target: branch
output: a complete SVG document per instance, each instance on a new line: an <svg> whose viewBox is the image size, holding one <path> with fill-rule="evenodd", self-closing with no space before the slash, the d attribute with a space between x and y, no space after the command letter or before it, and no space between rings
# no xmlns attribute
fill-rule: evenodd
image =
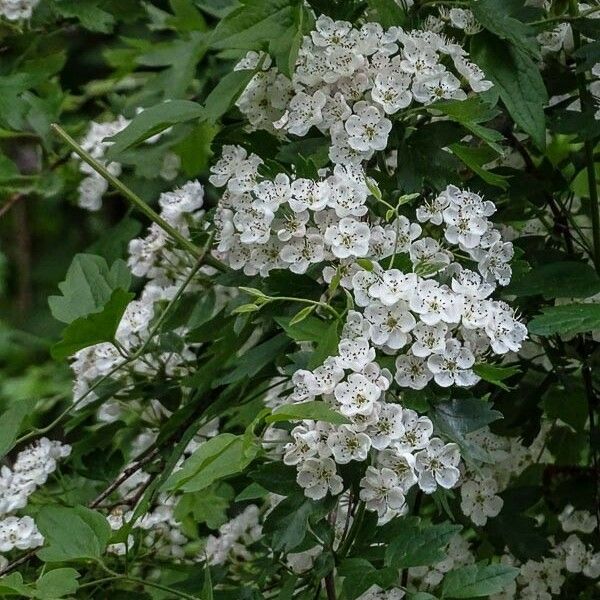
<svg viewBox="0 0 600 600"><path fill-rule="evenodd" d="M180 247L196 257L201 257L201 250L187 239L147 204L136 194L118 179L110 173L107 168L96 160L86 151L62 128L54 122L50 127L81 159L91 167L111 185L125 196L125 198L153 222L159 226L177 242ZM220 271L229 271L228 267L220 261L209 254L203 257L205 263Z"/></svg>

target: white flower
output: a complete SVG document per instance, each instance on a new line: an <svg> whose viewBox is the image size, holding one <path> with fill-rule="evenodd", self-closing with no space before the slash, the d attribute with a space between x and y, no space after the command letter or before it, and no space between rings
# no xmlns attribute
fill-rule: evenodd
<svg viewBox="0 0 600 600"><path fill-rule="evenodd" d="M434 379L437 384L443 387L448 387L454 384L463 387L471 386L478 382L480 378L474 374L471 368L474 364L475 360L473 353L466 347L462 346L458 340L454 339L450 339L446 341L445 348L441 354L435 354L430 356L427 361L427 365L429 369L434 375Z"/></svg>
<svg viewBox="0 0 600 600"><path fill-rule="evenodd" d="M497 495L498 487L496 480L489 476L482 479L470 479L463 483L461 487L461 509L466 516L470 517L474 524L480 526L484 526L489 518L497 516L500 512L503 505L503 501L501 497Z"/></svg>
<svg viewBox="0 0 600 600"><path fill-rule="evenodd" d="M489 316L485 326L485 332L489 336L491 346L495 353L500 354L505 354L510 351L517 352L521 347L523 342L527 337L527 330L525 326L515 319L513 311L506 303L500 302L495 302L490 305L488 314Z"/></svg>
<svg viewBox="0 0 600 600"><path fill-rule="evenodd" d="M418 484L422 491L428 494L432 493L436 490L438 485L447 489L454 487L458 481L460 476L460 472L457 466L460 460L460 455L458 446L453 443L444 444L443 441L437 438L432 438L426 448L416 453L415 458L415 468L418 474Z"/></svg>
<svg viewBox="0 0 600 600"><path fill-rule="evenodd" d="M308 209L315 211L321 211L327 206L330 191L327 181L318 181L302 178L298 178L293 181L291 185L292 196L289 200L289 204L293 211L298 212L302 212Z"/></svg>
<svg viewBox="0 0 600 600"><path fill-rule="evenodd" d="M400 453L410 453L427 447L433 432L433 425L430 419L425 416L419 416L414 410L404 408L402 415L402 419L403 431L393 445L396 450Z"/></svg>
<svg viewBox="0 0 600 600"><path fill-rule="evenodd" d="M430 279L420 281L414 293L410 299L410 309L419 314L421 319L425 324L433 326L437 324L441 321L452 324L457 323L460 321L464 298L451 292L447 286L441 286L437 281Z"/></svg>
<svg viewBox="0 0 600 600"><path fill-rule="evenodd" d="M0 552L8 552L14 549L25 550L41 546L44 540L33 519L28 516L21 517L9 516L0 521Z"/></svg>
<svg viewBox="0 0 600 600"><path fill-rule="evenodd" d="M368 254L369 247L370 229L368 224L360 222L350 217L340 219L339 224L328 227L324 235L325 242L331 246L331 250L334 255L339 258L346 258L352 256L362 257Z"/></svg>
<svg viewBox="0 0 600 600"><path fill-rule="evenodd" d="M412 487L417 483L417 478L414 470L415 460L413 455L407 452L400 452L395 449L385 449L378 454L378 463L381 467L385 467L392 470L397 475L399 484L406 493Z"/></svg>
<svg viewBox="0 0 600 600"><path fill-rule="evenodd" d="M185 216L198 210L203 206L204 192L203 186L197 181L189 181L180 188L175 189L174 191L161 194L159 198L159 204L161 208L161 216L171 224L176 226L185 221Z"/></svg>
<svg viewBox="0 0 600 600"><path fill-rule="evenodd" d="M283 173L278 173L273 181L263 181L257 184L253 189L258 201L269 209L274 212L283 204L290 200L292 193L289 177Z"/></svg>
<svg viewBox="0 0 600 600"><path fill-rule="evenodd" d="M415 100L426 105L441 99L452 99L461 100L466 99L466 95L464 91L460 89L460 80L450 72L444 70L432 73L415 79L412 88L413 95Z"/></svg>
<svg viewBox="0 0 600 600"><path fill-rule="evenodd" d="M322 91L318 90L311 95L301 92L297 92L289 103L289 113L286 128L288 132L300 136L305 136L313 125L318 125L323 121L322 110L326 103L327 98Z"/></svg>
<svg viewBox="0 0 600 600"><path fill-rule="evenodd" d="M327 180L330 192L328 205L335 210L336 215L341 218L352 216L359 217L365 215L369 209L365 204L368 194L368 189L365 183L363 173L352 169L351 165L336 165L334 169L334 174Z"/></svg>
<svg viewBox="0 0 600 600"><path fill-rule="evenodd" d="M351 369L356 372L360 372L371 362L375 359L375 349L371 348L366 338L359 337L352 339L342 339L338 346L338 351L337 364L342 368L347 369Z"/></svg>
<svg viewBox="0 0 600 600"><path fill-rule="evenodd" d="M371 440L369 436L363 433L357 433L347 426L342 425L338 429L331 432L328 439L328 444L333 454L335 461L339 464L346 464L353 460L362 461L366 460L371 444Z"/></svg>
<svg viewBox="0 0 600 600"><path fill-rule="evenodd" d="M321 262L324 258L324 247L322 235L315 233L309 233L303 238L293 238L283 246L280 253L281 259L290 265L289 267L292 272L300 274L305 273L310 264Z"/></svg>
<svg viewBox="0 0 600 600"><path fill-rule="evenodd" d="M423 389L432 378L433 376L426 363L423 359L410 354L398 356L395 364L396 368L395 381L402 387L409 387L415 389Z"/></svg>
<svg viewBox="0 0 600 600"><path fill-rule="evenodd" d="M345 129L349 136L348 143L354 150L363 151L384 150L387 145L388 135L392 128L392 123L388 119L384 117L380 109L363 101L354 104L353 109L354 114L349 117L345 123Z"/></svg>
<svg viewBox="0 0 600 600"><path fill-rule="evenodd" d="M419 322L411 332L414 337L414 341L411 347L411 351L415 356L423 358L427 357L433 353L443 353L445 349L445 344L448 328L446 324L441 322L431 326L423 322Z"/></svg>
<svg viewBox="0 0 600 600"><path fill-rule="evenodd" d="M435 225L441 225L443 221L443 211L448 205L450 201L447 191L443 191L440 195L433 199L426 201L416 209L416 215L419 222L430 222Z"/></svg>
<svg viewBox="0 0 600 600"><path fill-rule="evenodd" d="M413 273L404 274L397 269L390 269L382 273L379 277L375 276L375 282L369 287L368 292L370 297L378 300L383 304L387 306L393 306L401 300L409 301L414 293L417 283L417 276Z"/></svg>
<svg viewBox="0 0 600 600"><path fill-rule="evenodd" d="M385 73L378 73L375 78L375 83L371 93L373 100L379 104L387 114L393 114L404 108L408 107L413 99L410 90L411 77L407 74L389 75Z"/></svg>
<svg viewBox="0 0 600 600"><path fill-rule="evenodd" d="M592 533L596 527L596 518L586 510L575 510L572 505L567 505L560 514L558 518L562 528L567 534L576 531L584 533Z"/></svg>
<svg viewBox="0 0 600 600"><path fill-rule="evenodd" d="M374 303L366 307L365 312L365 316L371 324L370 331L370 336L372 341L379 346L386 346L392 349L397 350L405 346L409 342L409 337L408 333L415 327L416 322L414 316L409 312L407 302L400 301L392 306L387 306L378 303Z"/></svg>
<svg viewBox="0 0 600 600"><path fill-rule="evenodd" d="M402 510L405 505L405 498L402 487L399 484L397 475L390 469L385 468L379 469L369 466L364 477L360 480L360 499L366 503L366 509L377 512L379 517L384 517L389 509L396 511Z"/></svg>
<svg viewBox="0 0 600 600"><path fill-rule="evenodd" d="M325 395L332 394L336 386L344 377L344 370L339 366L338 361L335 357L328 357L322 365L315 369L312 373L312 377L307 380L308 387L313 395Z"/></svg>
<svg viewBox="0 0 600 600"><path fill-rule="evenodd" d="M568 572L575 573L582 573L586 576L595 579L600 578L600 553L594 553L591 546L587 547L575 534L571 534L565 541L562 546L565 556L565 565Z"/></svg>
<svg viewBox="0 0 600 600"><path fill-rule="evenodd" d="M333 495L341 494L343 487L343 483L341 477L337 475L335 462L330 458L309 458L301 464L297 476L297 482L304 490L305 495L314 500L318 500L324 498L329 491Z"/></svg>
<svg viewBox="0 0 600 600"><path fill-rule="evenodd" d="M402 434L404 434L405 430L402 419L402 408L398 405L386 403L382 403L379 409L377 417L377 422L369 427L367 431L371 441L372 446L378 450L382 450L386 448L395 440L399 439Z"/></svg>
<svg viewBox="0 0 600 600"><path fill-rule="evenodd" d="M512 259L514 252L512 242L507 242L497 241L486 250L480 250L476 256L478 259L478 267L479 271L488 282L498 281L499 285L508 285L513 271L508 263Z"/></svg>
<svg viewBox="0 0 600 600"><path fill-rule="evenodd" d="M284 464L289 465L296 465L308 458L314 457L317 453L317 442L318 436L316 431L309 430L304 426L297 426L292 430L291 434L294 441L285 445L285 453L283 459Z"/></svg>
<svg viewBox="0 0 600 600"><path fill-rule="evenodd" d="M350 417L357 414L369 415L373 410L375 401L381 396L381 389L370 381L364 376L358 373L353 373L348 376L347 381L339 383L336 387L334 393L335 397L341 405L340 412L346 416Z"/></svg>
<svg viewBox="0 0 600 600"><path fill-rule="evenodd" d="M210 169L211 175L208 180L216 187L221 187L226 185L229 180L243 164L247 157L247 153L245 149L239 146L229 145L224 145L222 151L221 158Z"/></svg>

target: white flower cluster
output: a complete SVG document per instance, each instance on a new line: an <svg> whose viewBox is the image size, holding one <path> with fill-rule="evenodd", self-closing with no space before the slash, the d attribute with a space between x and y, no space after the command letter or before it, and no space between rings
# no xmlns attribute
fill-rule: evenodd
<svg viewBox="0 0 600 600"><path fill-rule="evenodd" d="M144 534L141 539L141 544L152 551L153 555L161 557L167 557L173 559L182 559L185 553L184 547L189 541L181 531L181 525L174 516L174 509L177 501L176 497L162 493L157 496L154 508L137 519L133 527L142 530ZM119 506L113 510L107 519L112 529L117 530L132 519L133 511L125 509ZM128 547L131 548L135 539L130 534L127 545L123 542L109 545L108 551L117 555L124 555ZM140 485L150 476L141 470L130 485Z"/></svg>
<svg viewBox="0 0 600 600"><path fill-rule="evenodd" d="M0 17L3 17L10 21L17 21L31 18L33 10L39 3L40 0L0 0Z"/></svg>
<svg viewBox="0 0 600 600"><path fill-rule="evenodd" d="M251 556L248 547L262 537L262 527L259 523L259 508L255 505L248 505L240 514L220 527L218 536L209 535L204 551L198 559L203 561L206 556L210 565L221 565L231 560L248 560Z"/></svg>
<svg viewBox="0 0 600 600"><path fill-rule="evenodd" d="M432 31L405 31L395 26L385 31L378 23L368 22L358 29L345 21L335 21L323 15L317 19L314 31L302 41L291 82L270 65L269 58L252 53L238 64L237 69L256 69L262 60L262 70L254 76L238 100L237 105L253 127L284 131L297 136L305 136L311 127L316 127L331 138L330 159L337 164L358 164L370 158L376 150L385 150L392 123L385 115L392 115L416 102L425 106L441 99L466 99L460 76L467 80L467 87L476 92L488 90L492 84L485 80L483 72L471 62L461 46Z"/></svg>
<svg viewBox="0 0 600 600"><path fill-rule="evenodd" d="M113 142L105 140L123 130L131 122L120 114L116 120L102 123L91 122L85 136L80 142L81 147L95 159L103 164L112 175L119 176L122 170L121 164L117 162L105 162L104 157L106 152ZM85 176L79 185L78 190L79 194L78 203L80 207L90 211L98 211L102 205L102 197L108 188L108 182L90 166L81 160L79 169ZM73 158L80 160L77 154L73 154Z"/></svg>
<svg viewBox="0 0 600 600"><path fill-rule="evenodd" d="M474 35L482 30L482 26L476 19L472 11L464 8L454 8L448 9L445 7L439 7L438 9L441 20L449 22L452 27L463 31L467 35Z"/></svg>
<svg viewBox="0 0 600 600"><path fill-rule="evenodd" d="M55 441L51 441L46 438L42 438L35 443L18 453L12 468L5 465L0 469L0 553L8 552L15 548L23 550L40 546L43 542L43 537L39 532L33 519L29 516L19 517L11 514L26 507L29 496L40 486L46 482L49 475L55 471L59 460L68 456L71 451L71 446Z"/></svg>
<svg viewBox="0 0 600 600"><path fill-rule="evenodd" d="M391 382L391 374L375 362L375 349L362 337L344 337L340 342L338 356L328 358L322 366L313 371L299 370L293 375L294 391L290 399L294 402L302 402L321 396L349 420L349 424L337 426L323 422L305 421L291 431L292 441L285 446L283 460L285 464L296 466L298 470L297 481L309 498L321 499L329 492L335 495L342 492L343 484L335 465L366 460L370 452L375 453L374 466L369 466L361 482L360 499L384 521L406 510L405 496L409 489L416 484L426 493L432 493L439 485L449 489L457 483L460 473L457 467L460 459L458 448L455 444L447 444L432 436L433 426L429 419L399 405L385 402L383 397Z"/></svg>
<svg viewBox="0 0 600 600"><path fill-rule="evenodd" d="M434 589L440 584L447 572L475 563L475 558L468 541L458 534L454 534L450 539L444 550L446 557L442 560L430 566L414 567L409 568L408 587L411 590L417 590L421 592L426 592Z"/></svg>
<svg viewBox="0 0 600 600"><path fill-rule="evenodd" d="M393 380L402 388L422 389L433 379L439 386L473 386L479 379L472 366L486 354L502 355L519 349L528 332L507 304L489 299L497 284L506 285L510 281L513 249L488 220L496 206L474 193L451 186L418 206L413 222L397 209L387 223L370 212L371 204L384 201L375 183L365 175L362 163L386 148L392 123L388 117L414 102L428 104L438 99L462 99L466 97L460 81L445 64L450 63L468 80L472 91L484 91L491 86L459 46L432 32L405 32L396 28L385 31L373 22L355 30L349 23L318 17L315 31L304 39L290 87L265 56L249 53L237 69L261 68L237 103L253 127L269 127L289 94L291 99L273 127L297 136L305 136L313 125L329 136L332 167L320 170L317 178L298 177L294 172L266 176L267 166L260 157L239 146L224 146L220 160L211 168L211 184L225 188L215 215L218 243L217 256L244 274L266 277L272 269L286 268L298 274L321 269L325 282L339 281L359 310L349 311L337 354L312 372L301 370L293 375L294 391L287 401L300 402L322 397L351 422L337 427L309 420L293 430L283 461L298 468L298 482L312 499L343 492L343 484L335 465L366 460L372 449L375 456L361 483L361 499L384 520L405 511L405 494L415 483L427 493L457 485L459 456L458 447L433 437L432 421L383 398ZM394 376L377 363L377 352L396 356ZM473 269L462 267L466 260Z"/></svg>
<svg viewBox="0 0 600 600"><path fill-rule="evenodd" d="M528 467L541 460L550 461L552 457L547 450L545 441L548 434L548 424L543 424L541 431L529 447L525 446L516 438L505 438L492 433L488 426L466 436L469 443L478 450L480 460L472 459L472 466L463 472L461 480L461 510L475 525L484 526L489 518L497 516L502 509L504 503L499 494L507 488L511 479L518 476ZM574 519L580 518L579 513Z"/></svg>
<svg viewBox="0 0 600 600"><path fill-rule="evenodd" d="M113 176L118 177L122 171L122 165L115 161L105 161L106 151L115 143L108 139L126 128L131 121L120 115L115 120L101 123L92 121L84 137L80 142L81 147L89 153L92 157L106 168ZM79 170L84 176L78 187L78 206L89 211L98 211L102 205L102 198L108 187L108 182L88 164L80 160L79 156L74 153L73 158L79 161ZM159 174L164 180L171 180L175 178L179 169L180 161L179 157L172 152L167 152L164 157L161 170ZM154 143L170 130L166 130L147 139L145 143L150 144ZM140 107L137 112L144 112Z"/></svg>
<svg viewBox="0 0 600 600"><path fill-rule="evenodd" d="M139 299L129 303L121 320L115 336L118 343L128 351L134 351L147 341L148 334L159 302L172 299L189 273L193 263L188 254L175 247L164 231L153 224L145 238L134 238L129 244L129 265L134 275L148 279ZM94 382L114 369L124 362L124 358L112 343L102 343L77 351L71 366L76 376L74 384L74 401L86 397L83 405L96 400L96 394L89 391ZM191 228L199 227L205 211L201 210L204 194L203 187L196 181L191 181L174 191L161 194L159 201L161 216L183 235L189 237ZM160 371L171 377L187 371L187 362L196 358L190 347L185 347L178 353L169 352L148 354L128 364L128 368L139 374L147 375ZM105 401L100 409L99 418L104 421L115 420L121 414L117 404ZM198 290L198 282L191 282L186 291ZM121 371L118 376L127 381L127 373Z"/></svg>

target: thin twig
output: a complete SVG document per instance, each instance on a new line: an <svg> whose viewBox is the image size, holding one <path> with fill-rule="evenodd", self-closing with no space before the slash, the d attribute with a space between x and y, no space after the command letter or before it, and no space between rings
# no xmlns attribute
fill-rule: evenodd
<svg viewBox="0 0 600 600"><path fill-rule="evenodd" d="M167 233L186 251L197 257L201 255L201 250L186 238L147 204L140 197L113 175L109 172L107 168L96 160L86 151L61 127L57 124L52 124L51 128L81 159L91 167L126 198L130 203ZM229 271L228 267L220 261L209 254L203 258L206 264L221 271Z"/></svg>
<svg viewBox="0 0 600 600"><path fill-rule="evenodd" d="M0 219L20 200L24 198L24 194L17 193L10 197L6 203L0 208Z"/></svg>

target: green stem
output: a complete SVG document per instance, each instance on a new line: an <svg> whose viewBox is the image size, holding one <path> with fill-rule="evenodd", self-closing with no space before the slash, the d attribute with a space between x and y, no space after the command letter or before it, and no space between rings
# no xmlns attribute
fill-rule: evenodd
<svg viewBox="0 0 600 600"><path fill-rule="evenodd" d="M118 179L109 172L106 167L97 161L86 151L61 127L57 124L52 124L51 127L56 134L86 163L91 167L126 198L133 205L141 212L160 227L176 241L180 247L198 258L201 251L191 241L187 239L149 206L136 194ZM204 258L205 263L221 271L227 271L228 269L222 262L207 254Z"/></svg>
<svg viewBox="0 0 600 600"><path fill-rule="evenodd" d="M14 445L20 444L38 435L47 433L55 427L74 409L79 405L99 386L122 368L136 360L144 353L151 341L162 325L170 312L191 281L203 262L203 257L208 251L212 238L211 237L200 255L196 264L179 288L175 295L169 302L154 325L150 330L147 338L140 348L130 355L120 363L116 365L105 375L92 384L84 394L76 401L55 418L50 424L42 428L37 428L17 439Z"/></svg>
<svg viewBox="0 0 600 600"><path fill-rule="evenodd" d="M338 553L339 558L344 558L348 553L362 525L366 508L366 504L361 500L358 504L354 519L347 536L342 545Z"/></svg>
<svg viewBox="0 0 600 600"><path fill-rule="evenodd" d="M528 24L532 26L544 25L549 23L558 22L571 22L580 20L585 18L599 11L600 7L594 7L582 13L575 15L559 15L536 21L529 22Z"/></svg>
<svg viewBox="0 0 600 600"><path fill-rule="evenodd" d="M585 140L584 145L590 202L591 219L592 223L593 251L593 259L596 270L600 275L600 206L594 160L594 143L590 140ZM585 72L581 71L577 76L578 91L580 100L582 113L589 109L593 111L593 101L587 88L587 80ZM571 16L575 17L579 16L579 9L577 0L569 0L569 11ZM581 34L573 27L573 37L575 54L581 46ZM578 67L581 61L576 61Z"/></svg>
<svg viewBox="0 0 600 600"><path fill-rule="evenodd" d="M199 600L199 597L191 595L179 590L153 582L126 575L120 574L113 571L101 562L99 564L105 572L109 574L112 578L137 584L145 587L149 587L163 591L176 596L185 600Z"/></svg>
<svg viewBox="0 0 600 600"><path fill-rule="evenodd" d="M274 297L268 297L269 301L290 301L308 304L321 307L325 309L330 311L337 319L341 319L341 315L330 305L319 301L315 301L308 299L294 297L280 296Z"/></svg>

